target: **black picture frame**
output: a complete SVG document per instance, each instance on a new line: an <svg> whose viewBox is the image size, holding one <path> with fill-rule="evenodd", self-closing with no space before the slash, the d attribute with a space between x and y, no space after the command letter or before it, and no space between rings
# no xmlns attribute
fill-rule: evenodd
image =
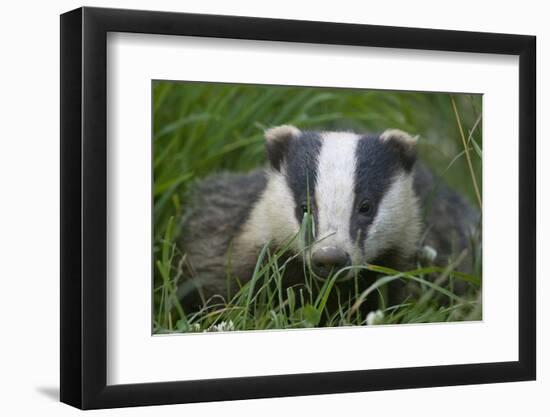
<svg viewBox="0 0 550 417"><path fill-rule="evenodd" d="M536 74L536 38L532 36L288 20L83 7L61 15L61 358L61 401L79 408L86 409L290 396L532 380L536 378L536 146L535 142ZM106 310L107 288L106 247L107 241L106 40L108 32L121 32L277 41L514 55L519 56L519 307L519 361L507 362L334 372L118 385L107 386L107 314Z"/></svg>

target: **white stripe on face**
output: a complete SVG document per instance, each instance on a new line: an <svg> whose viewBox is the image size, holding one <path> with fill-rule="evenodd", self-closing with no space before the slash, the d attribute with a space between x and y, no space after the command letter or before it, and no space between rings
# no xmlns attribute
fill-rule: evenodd
<svg viewBox="0 0 550 417"><path fill-rule="evenodd" d="M413 189L413 175L402 173L394 178L391 185L380 202L376 216L369 228L368 236L365 241L365 260L370 262L390 248L399 248L401 255L405 258L410 257L414 254L420 234L420 216L417 199Z"/></svg>
<svg viewBox="0 0 550 417"><path fill-rule="evenodd" d="M329 247L337 247L346 251L351 257L354 253L354 242L351 242L350 233L350 223L355 195L356 149L360 136L354 133L344 132L321 132L322 145L318 160L315 200L317 207L317 224L316 248Z"/></svg>
<svg viewBox="0 0 550 417"><path fill-rule="evenodd" d="M235 254L250 248L257 254L258 247L262 247L266 243L271 241L277 245L283 244L294 236L298 234L300 227L300 223L295 219L294 198L283 175L276 171L271 171L268 178L268 182L262 196L251 212L248 220L242 227L242 231L237 240ZM301 249L296 246L295 251Z"/></svg>

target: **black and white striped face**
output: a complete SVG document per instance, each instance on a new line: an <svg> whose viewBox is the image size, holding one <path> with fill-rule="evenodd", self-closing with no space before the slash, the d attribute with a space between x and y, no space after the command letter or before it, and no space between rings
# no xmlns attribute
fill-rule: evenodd
<svg viewBox="0 0 550 417"><path fill-rule="evenodd" d="M315 223L314 243L304 251L310 255L313 268L322 277L337 269L375 261L390 252L397 252L406 257L414 252L419 236L419 212L417 198L412 187L412 170L415 160L416 139L401 131L389 129L380 135L365 135L349 132L311 132L301 131L292 126L281 126L266 131L267 152L272 168L270 176L276 199L271 218L277 220L276 231L299 230L305 212L309 208ZM300 249L304 249L305 242L300 242Z"/></svg>

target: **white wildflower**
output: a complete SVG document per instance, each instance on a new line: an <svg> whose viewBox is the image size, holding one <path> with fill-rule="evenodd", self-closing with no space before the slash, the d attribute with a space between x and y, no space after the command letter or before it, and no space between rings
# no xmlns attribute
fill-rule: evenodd
<svg viewBox="0 0 550 417"><path fill-rule="evenodd" d="M421 249L421 258L429 263L433 263L437 257L437 252L433 247L426 245Z"/></svg>
<svg viewBox="0 0 550 417"><path fill-rule="evenodd" d="M384 317L384 313L380 310L375 310L377 311L372 311L367 314L367 316L366 321L368 325L372 325L381 324L382 321Z"/></svg>
<svg viewBox="0 0 550 417"><path fill-rule="evenodd" d="M230 320L228 321L223 321L216 325L214 325L207 329L206 331L211 332L223 332L236 330L235 329L234 323Z"/></svg>

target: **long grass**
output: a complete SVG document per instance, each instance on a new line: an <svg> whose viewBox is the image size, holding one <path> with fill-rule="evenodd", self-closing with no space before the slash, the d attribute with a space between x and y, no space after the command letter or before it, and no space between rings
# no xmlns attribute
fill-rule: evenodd
<svg viewBox="0 0 550 417"><path fill-rule="evenodd" d="M361 268L376 272L380 278L366 289L356 283L354 296L340 299L337 310L325 308L330 294L338 296L337 276L324 281L311 278L302 284L287 288L283 283L285 247L272 250L266 246L260 254L254 275L233 295L222 294L209 300L200 311L192 311L181 305L176 295L179 288L190 285L186 255L178 248L181 220L188 203L187 192L194 182L216 171L246 171L265 164L263 132L266 127L290 123L304 129L353 129L361 131L380 131L392 126L420 136L419 157L450 186L460 192L476 206L481 200L481 163L482 149L480 96L377 91L169 82L156 81L153 86L154 126L153 138L154 160L154 255L155 259L153 328L156 333L302 328L306 327L430 322L476 320L481 317L481 256L476 256L472 274L456 272L454 263L445 268L419 265L414 271L403 272L368 264L355 269L355 281ZM387 284L396 280L415 282L422 290L421 295L397 305L387 305ZM358 307L369 297L380 298L380 311L366 312ZM469 290L466 294L456 295L453 287L458 280L467 281ZM311 219L305 218L303 228L307 228ZM478 252L479 240L471 244Z"/></svg>

